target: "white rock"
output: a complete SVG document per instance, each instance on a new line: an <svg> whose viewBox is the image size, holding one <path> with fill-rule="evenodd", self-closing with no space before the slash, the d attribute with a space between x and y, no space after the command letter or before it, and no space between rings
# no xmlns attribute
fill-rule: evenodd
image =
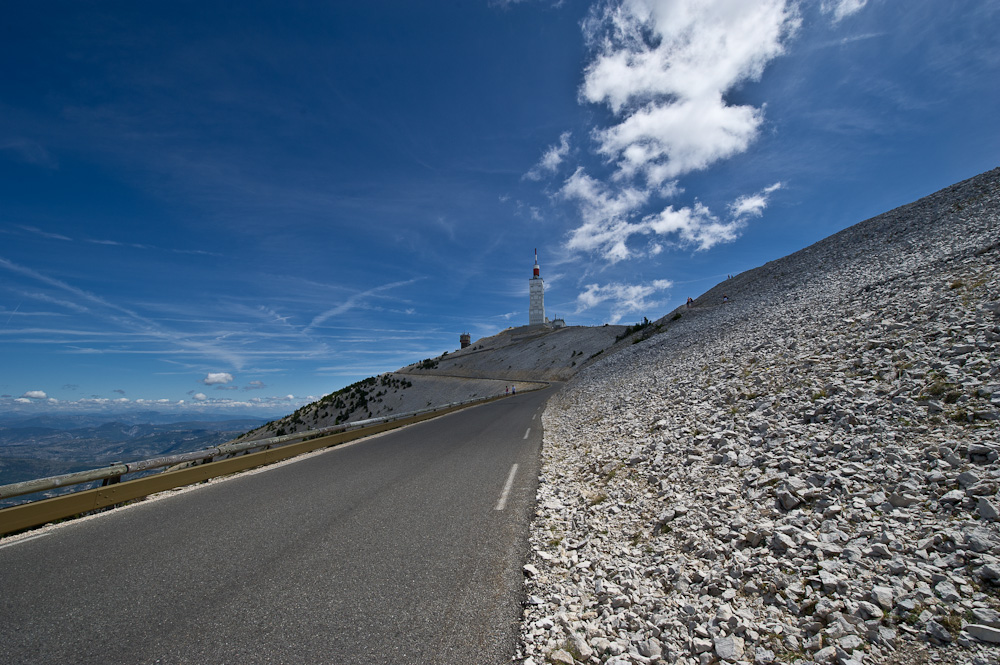
<svg viewBox="0 0 1000 665"><path fill-rule="evenodd" d="M939 498L939 502L952 504L961 503L965 497L965 492L961 490L952 490L946 493Z"/></svg>
<svg viewBox="0 0 1000 665"><path fill-rule="evenodd" d="M575 660L571 654L562 649L558 649L549 654L548 659L549 662L555 665L575 665Z"/></svg>
<svg viewBox="0 0 1000 665"><path fill-rule="evenodd" d="M890 587L876 585L872 587L871 599L878 604L881 609L885 611L889 611L892 609L894 596L892 588Z"/></svg>
<svg viewBox="0 0 1000 665"><path fill-rule="evenodd" d="M974 619L976 623L995 628L1000 628L1000 613L990 608L973 608L971 611Z"/></svg>
<svg viewBox="0 0 1000 665"><path fill-rule="evenodd" d="M735 636L727 636L713 639L713 644L716 655L721 659L725 661L732 662L742 659L745 647L743 639Z"/></svg>
<svg viewBox="0 0 1000 665"><path fill-rule="evenodd" d="M952 636L943 626L934 620L929 620L926 625L926 631L928 635L942 643L948 643L952 641Z"/></svg>
<svg viewBox="0 0 1000 665"><path fill-rule="evenodd" d="M640 655L647 658L658 658L662 653L662 647L659 641L654 638L648 638L637 643L636 647Z"/></svg>
<svg viewBox="0 0 1000 665"><path fill-rule="evenodd" d="M996 506L991 501L984 497L980 497L977 504L977 512L982 519L993 522L1000 520L1000 515Z"/></svg>
<svg viewBox="0 0 1000 665"><path fill-rule="evenodd" d="M813 660L818 663L828 663L833 662L837 655L837 649L833 646L828 646L816 651L812 656Z"/></svg>
<svg viewBox="0 0 1000 665"><path fill-rule="evenodd" d="M968 624L962 629L980 641L991 643L1000 643L1000 629L994 627L978 624Z"/></svg>

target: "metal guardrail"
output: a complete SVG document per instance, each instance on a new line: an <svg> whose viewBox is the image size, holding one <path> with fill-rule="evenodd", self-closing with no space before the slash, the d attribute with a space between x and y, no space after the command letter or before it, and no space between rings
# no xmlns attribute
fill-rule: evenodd
<svg viewBox="0 0 1000 665"><path fill-rule="evenodd" d="M295 441L371 426L486 400L478 399L445 404L415 411L357 421L269 438L240 442L234 440L212 448L127 463L116 463L101 468L48 477L0 486L0 499L4 499L99 480L113 480L127 474L202 460L213 460L217 457L228 457L249 451Z"/></svg>
<svg viewBox="0 0 1000 665"><path fill-rule="evenodd" d="M103 486L33 501L0 509L0 535L67 518L213 478L269 464L309 452L432 418L471 405L500 399L502 396L462 401L395 415L379 417L264 439L241 442L233 441L208 449L135 462L114 464L107 467L0 486L0 498L6 498L99 480L105 481ZM204 463L119 482L124 474L200 461Z"/></svg>

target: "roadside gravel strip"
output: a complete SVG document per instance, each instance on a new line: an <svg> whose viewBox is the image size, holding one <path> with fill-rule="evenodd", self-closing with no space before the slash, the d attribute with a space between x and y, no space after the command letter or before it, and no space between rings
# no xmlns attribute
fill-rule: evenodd
<svg viewBox="0 0 1000 665"><path fill-rule="evenodd" d="M845 230L804 250L733 278L703 296L660 334L586 369L550 401L544 415L543 457L530 562L525 566L527 601L522 624L522 663L842 663L997 663L1000 653L1000 168Z"/></svg>

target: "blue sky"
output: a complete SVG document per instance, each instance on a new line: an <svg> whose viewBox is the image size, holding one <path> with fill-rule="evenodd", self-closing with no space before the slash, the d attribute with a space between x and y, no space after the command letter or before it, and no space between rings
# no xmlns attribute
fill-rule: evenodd
<svg viewBox="0 0 1000 665"><path fill-rule="evenodd" d="M546 287L546 313L583 326L657 318L725 277L778 258L866 218L998 165L1000 150L1000 4L974 1L694 0L463 2L23 2L6 4L0 39L0 411L42 412L150 408L278 415L357 380L457 348L460 332L478 338L527 321L528 286L536 246Z"/></svg>

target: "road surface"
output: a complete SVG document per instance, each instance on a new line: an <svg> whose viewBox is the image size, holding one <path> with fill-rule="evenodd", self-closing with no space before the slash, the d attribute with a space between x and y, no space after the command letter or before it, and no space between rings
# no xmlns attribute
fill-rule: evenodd
<svg viewBox="0 0 1000 665"><path fill-rule="evenodd" d="M542 409L552 389L518 395L375 437L259 473L247 474L44 531L29 539L0 541L0 663L53 663L330 664L509 663L516 644L522 588L522 571L537 481Z"/></svg>

